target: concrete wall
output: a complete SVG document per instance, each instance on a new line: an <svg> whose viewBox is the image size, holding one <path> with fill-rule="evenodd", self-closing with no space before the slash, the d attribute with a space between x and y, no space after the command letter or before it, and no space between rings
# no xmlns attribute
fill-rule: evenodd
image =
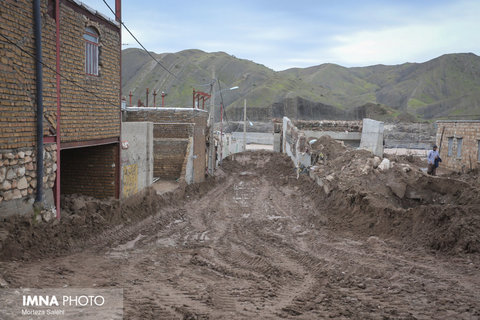
<svg viewBox="0 0 480 320"><path fill-rule="evenodd" d="M273 133L250 132L249 132L246 132L246 143L249 144L256 144L273 145ZM232 132L231 135L235 140L239 141L243 141L243 132Z"/></svg>
<svg viewBox="0 0 480 320"><path fill-rule="evenodd" d="M124 115L125 122L150 121L154 122L153 137L153 156L154 160L153 169L153 176L163 179L184 179L188 183L194 183L201 182L205 179L206 167L206 135L208 112L203 110L188 108L126 108Z"/></svg>
<svg viewBox="0 0 480 320"><path fill-rule="evenodd" d="M437 125L436 142L440 150L440 156L442 160L441 166L458 171L463 171L478 168L480 167L480 121L471 121L466 120L462 121L437 121Z"/></svg>
<svg viewBox="0 0 480 320"><path fill-rule="evenodd" d="M296 127L292 121L289 118L285 117L283 119L283 141L282 152L286 153L292 160L296 167L303 166L307 167L311 165L311 157L308 152L308 148L306 138L304 133Z"/></svg>
<svg viewBox="0 0 480 320"><path fill-rule="evenodd" d="M370 119L363 119L363 126L360 145L360 148L365 149L370 151L377 156L382 157L383 155L383 148L384 148L383 144L384 138L383 139L384 128L384 124L385 123Z"/></svg>
<svg viewBox="0 0 480 320"><path fill-rule="evenodd" d="M122 127L121 178L121 196L125 198L136 193L152 184L153 180L153 130L154 126L152 122L125 122Z"/></svg>

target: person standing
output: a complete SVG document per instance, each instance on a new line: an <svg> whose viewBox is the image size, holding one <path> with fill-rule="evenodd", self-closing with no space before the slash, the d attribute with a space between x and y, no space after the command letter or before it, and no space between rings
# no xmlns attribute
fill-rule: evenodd
<svg viewBox="0 0 480 320"><path fill-rule="evenodd" d="M438 166L439 161L441 161L439 156L439 152L437 150L437 145L434 145L432 149L432 150L429 151L427 157L428 166L427 173L434 176L436 175L436 169Z"/></svg>

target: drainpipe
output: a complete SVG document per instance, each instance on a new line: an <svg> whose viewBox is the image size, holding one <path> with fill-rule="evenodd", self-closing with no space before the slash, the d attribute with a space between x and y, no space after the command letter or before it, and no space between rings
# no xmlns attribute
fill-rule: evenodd
<svg viewBox="0 0 480 320"><path fill-rule="evenodd" d="M116 199L120 199L121 179L121 147L122 125L122 112L120 106L119 119L119 139L117 152L115 174L116 174L115 181L116 185L115 192ZM121 0L115 0L115 20L120 24L119 29L120 27L119 34L119 63L120 67L119 74L120 72L119 79L119 100L121 104L122 90L122 82L121 84L122 73L121 69L122 63L122 42L121 31L122 27ZM131 95L130 97L130 106L131 104Z"/></svg>
<svg viewBox="0 0 480 320"><path fill-rule="evenodd" d="M58 220L60 220L61 214L61 205L60 201L61 187L61 176L60 178L61 170L61 136L60 109L61 103L60 96L61 92L60 85L61 87L60 76L60 20L60 3L59 5L60 0L56 0L55 3L56 37L56 93L57 97L56 101L57 105L56 126L56 144L57 148L56 152L57 156L57 163L55 195L55 203L57 216L56 216Z"/></svg>
<svg viewBox="0 0 480 320"><path fill-rule="evenodd" d="M37 111L36 118L37 116L37 163L36 161L37 169L37 186L35 203L35 207L38 208L43 209L44 203L43 180L44 172L43 153L44 149L43 138L43 81L42 58L42 48L41 37L42 33L41 28L41 13L40 0L34 0L33 4L34 6L34 29L35 37L36 59L36 89Z"/></svg>

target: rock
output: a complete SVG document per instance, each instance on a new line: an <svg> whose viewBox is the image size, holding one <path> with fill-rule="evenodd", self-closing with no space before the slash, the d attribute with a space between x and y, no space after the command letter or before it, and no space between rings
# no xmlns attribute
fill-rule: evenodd
<svg viewBox="0 0 480 320"><path fill-rule="evenodd" d="M44 210L43 210L41 214L42 216L43 221L48 222L55 218L56 217L56 213L54 208L50 208L52 209Z"/></svg>
<svg viewBox="0 0 480 320"><path fill-rule="evenodd" d="M16 172L17 176L18 177L22 177L24 176L26 171L25 167L21 166L22 167L17 168Z"/></svg>
<svg viewBox="0 0 480 320"><path fill-rule="evenodd" d="M25 163L29 163L32 162L33 159L29 156L26 156L24 160L25 160Z"/></svg>
<svg viewBox="0 0 480 320"><path fill-rule="evenodd" d="M6 191L8 192L4 192L3 195L4 201L9 201L13 199L13 191Z"/></svg>
<svg viewBox="0 0 480 320"><path fill-rule="evenodd" d="M11 199L18 199L22 198L22 194L20 190L16 189L14 190L13 191L13 198Z"/></svg>
<svg viewBox="0 0 480 320"><path fill-rule="evenodd" d="M33 194L34 189L29 187L27 190L29 195Z"/></svg>
<svg viewBox="0 0 480 320"><path fill-rule="evenodd" d="M35 169L34 166L33 162L30 162L25 164L25 169L29 171L33 171ZM28 172L27 174L29 174Z"/></svg>
<svg viewBox="0 0 480 320"><path fill-rule="evenodd" d="M84 201L80 199L73 199L71 208L73 212L77 213L82 210L85 209L86 205Z"/></svg>
<svg viewBox="0 0 480 320"><path fill-rule="evenodd" d="M16 189L17 187L17 180L15 179L11 181L11 189Z"/></svg>
<svg viewBox="0 0 480 320"><path fill-rule="evenodd" d="M33 188L36 188L37 184L37 180L36 179L32 179L30 182L30 186Z"/></svg>
<svg viewBox="0 0 480 320"><path fill-rule="evenodd" d="M379 164L380 166L381 160L378 156L377 157L376 155L373 159L373 167L374 169L378 168Z"/></svg>
<svg viewBox="0 0 480 320"><path fill-rule="evenodd" d="M391 164L389 160L386 158L384 158L378 167L381 170L389 170L391 168Z"/></svg>
<svg viewBox="0 0 480 320"><path fill-rule="evenodd" d="M20 192L23 198L24 197L28 195L28 190L26 189L22 190Z"/></svg>
<svg viewBox="0 0 480 320"><path fill-rule="evenodd" d="M10 160L9 163L10 166L13 166L18 164L18 160Z"/></svg>
<svg viewBox="0 0 480 320"><path fill-rule="evenodd" d="M335 178L334 174L329 174L331 175L328 175L325 179L330 182L334 180Z"/></svg>
<svg viewBox="0 0 480 320"><path fill-rule="evenodd" d="M32 151L30 150L26 151L25 152L26 157L27 156L31 156L32 155Z"/></svg>
<svg viewBox="0 0 480 320"><path fill-rule="evenodd" d="M6 169L5 167L1 167L0 170L0 183L1 183L5 180L6 176Z"/></svg>
<svg viewBox="0 0 480 320"><path fill-rule="evenodd" d="M26 177L22 177L18 182L17 184L17 188L21 190L27 189L28 185L28 183Z"/></svg>
<svg viewBox="0 0 480 320"><path fill-rule="evenodd" d="M405 195L407 185L404 183L395 181L391 181L387 183L387 187L391 188L390 189L398 198L403 199Z"/></svg>
<svg viewBox="0 0 480 320"><path fill-rule="evenodd" d="M9 286L7 282L2 278L0 276L0 288L8 288Z"/></svg>
<svg viewBox="0 0 480 320"><path fill-rule="evenodd" d="M12 188L11 183L7 180L6 180L2 183L1 188L3 191L7 191L11 189Z"/></svg>
<svg viewBox="0 0 480 320"><path fill-rule="evenodd" d="M25 152L21 151L19 152L18 153L18 158L21 159L25 158Z"/></svg>
<svg viewBox="0 0 480 320"><path fill-rule="evenodd" d="M55 173L57 170L57 165L55 162L52 167L52 169Z"/></svg>
<svg viewBox="0 0 480 320"><path fill-rule="evenodd" d="M6 179L11 180L17 177L14 169L13 168L9 168L11 169L8 169L6 176Z"/></svg>
<svg viewBox="0 0 480 320"><path fill-rule="evenodd" d="M15 158L16 157L12 154L14 153L9 152L11 153L8 153L4 154L4 158L7 159L9 159L10 160Z"/></svg>

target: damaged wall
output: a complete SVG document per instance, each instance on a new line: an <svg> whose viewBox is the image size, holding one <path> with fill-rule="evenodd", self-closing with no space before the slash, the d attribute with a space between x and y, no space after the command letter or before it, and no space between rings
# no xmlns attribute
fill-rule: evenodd
<svg viewBox="0 0 480 320"><path fill-rule="evenodd" d="M151 121L154 123L153 136L153 152L154 156L153 173L154 177L171 180L178 179L184 179L188 183L196 183L205 180L206 160L206 133L208 112L203 110L187 108L127 108L124 114L125 122L138 121Z"/></svg>

